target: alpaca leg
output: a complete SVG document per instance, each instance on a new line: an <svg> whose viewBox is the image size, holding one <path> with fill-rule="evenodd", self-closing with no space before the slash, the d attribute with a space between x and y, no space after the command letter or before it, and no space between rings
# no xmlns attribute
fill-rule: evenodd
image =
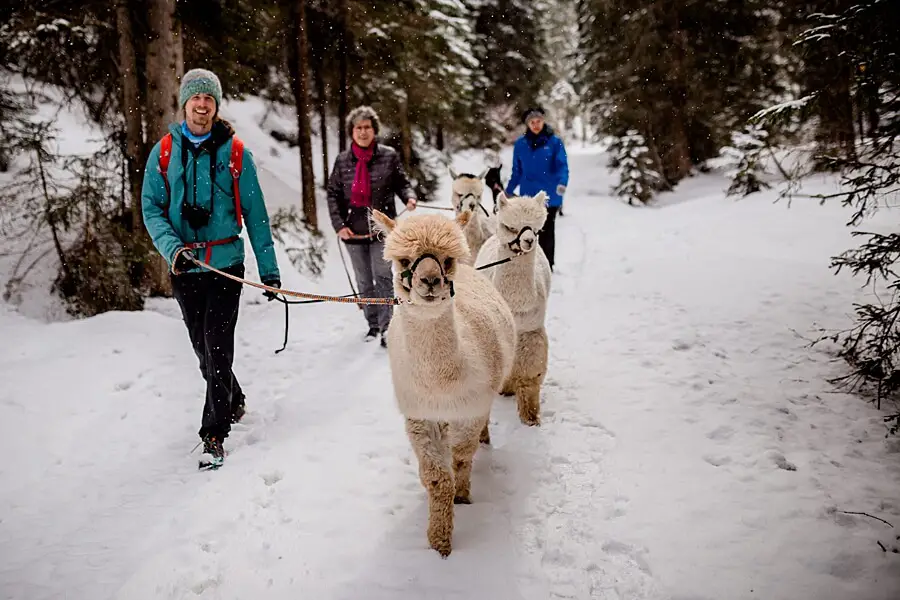
<svg viewBox="0 0 900 600"><path fill-rule="evenodd" d="M486 419L477 419L477 420L451 424L450 428L451 436L453 469L455 484L455 491L454 504L471 504L470 494L471 490L471 474L473 459L478 448L480 435L486 426Z"/></svg>
<svg viewBox="0 0 900 600"><path fill-rule="evenodd" d="M521 385L517 391L517 402L520 421L524 424L531 426L535 426L540 425L540 386L537 384Z"/></svg>
<svg viewBox="0 0 900 600"><path fill-rule="evenodd" d="M406 419L407 433L420 465L420 475L428 493L429 501L429 519L427 535L431 547L445 557L449 555L452 549L453 513L453 505L455 490L451 460L450 443L447 423L413 419Z"/></svg>
<svg viewBox="0 0 900 600"><path fill-rule="evenodd" d="M545 329L541 329L520 334L518 339L515 362L511 378L516 393L519 416L522 423L531 426L540 425L540 391L546 371L548 356L548 342Z"/></svg>
<svg viewBox="0 0 900 600"><path fill-rule="evenodd" d="M491 441L489 427L489 419L485 421L484 426L480 434L480 440L479 438L480 443L487 445L491 445Z"/></svg>

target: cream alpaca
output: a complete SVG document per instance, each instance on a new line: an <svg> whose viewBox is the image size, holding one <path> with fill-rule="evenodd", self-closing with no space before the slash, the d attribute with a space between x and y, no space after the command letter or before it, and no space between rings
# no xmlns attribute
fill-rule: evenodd
<svg viewBox="0 0 900 600"><path fill-rule="evenodd" d="M486 241L474 264L481 265L511 257L510 261L487 270L488 276L508 303L514 315L518 337L515 362L509 378L504 385L503 394L516 396L520 420L527 425L538 425L540 421L540 390L547 370L548 354L548 343L545 325L547 302L551 284L551 272L548 260L539 245L537 237L546 220L545 193L541 191L537 196L508 199L504 193L498 195L497 233ZM489 442L489 431L485 428L481 441Z"/></svg>
<svg viewBox="0 0 900 600"><path fill-rule="evenodd" d="M454 503L470 503L470 478L473 457L478 447L479 435L487 423L492 403L510 374L514 359L516 338L514 318L505 300L485 276L462 262L470 253L460 226L465 226L469 213L460 214L455 221L436 215L413 215L397 223L378 211L372 211L377 229L386 235L384 257L394 262L394 293L401 301L394 313L388 333L388 352L394 390L400 411L406 418L406 430L419 464L420 479L429 496L429 520L427 536L431 546L445 557L451 552Z"/></svg>
<svg viewBox="0 0 900 600"><path fill-rule="evenodd" d="M495 220L481 205L481 201L485 187L484 180L487 169L477 176L465 173L459 175L451 167L450 172L453 178L452 189L452 201L454 209L457 215L467 212L471 214L469 220L463 228L470 251L470 257L463 263L472 265L483 244L490 236L494 234Z"/></svg>

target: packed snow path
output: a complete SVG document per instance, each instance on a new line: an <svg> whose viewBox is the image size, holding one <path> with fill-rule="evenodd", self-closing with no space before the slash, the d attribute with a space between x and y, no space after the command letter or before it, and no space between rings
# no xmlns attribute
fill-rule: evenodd
<svg viewBox="0 0 900 600"><path fill-rule="evenodd" d="M197 473L195 445L203 387L177 308L172 301L156 302L140 314L109 314L79 322L40 324L0 308L4 344L0 345L0 478L0 598L47 599L314 598L318 600L528 599L823 600L888 600L900 597L900 555L879 550L898 546L897 530L873 519L838 512L863 510L900 526L900 441L885 440L877 411L857 398L834 392L824 380L840 368L824 350L804 347L815 326L843 326L856 284L827 270L828 257L852 245L841 208L810 203L772 204L772 195L725 200L723 180L711 176L688 181L661 208L633 210L611 199L603 155L571 148L572 182L558 230L558 266L549 310L550 360L540 429L520 426L512 399L498 398L493 415L493 446L476 454L472 505L457 507L453 554L444 561L426 545L426 499L392 394L384 349L360 342L365 323L352 305L317 305L292 309L291 342L278 356L284 309L246 289L238 331L236 371L248 396L248 416L228 440L226 466L214 473ZM333 244L324 280L314 286L282 261L286 287L344 294L346 283Z"/></svg>

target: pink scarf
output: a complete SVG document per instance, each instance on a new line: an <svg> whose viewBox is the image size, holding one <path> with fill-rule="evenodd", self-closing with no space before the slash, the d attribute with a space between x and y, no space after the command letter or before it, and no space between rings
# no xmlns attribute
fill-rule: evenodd
<svg viewBox="0 0 900 600"><path fill-rule="evenodd" d="M355 175L352 185L351 191L350 206L357 207L367 207L371 206L371 182L368 167L368 162L372 159L374 151L374 143L367 148L361 148L356 143L352 143L351 148L357 160Z"/></svg>

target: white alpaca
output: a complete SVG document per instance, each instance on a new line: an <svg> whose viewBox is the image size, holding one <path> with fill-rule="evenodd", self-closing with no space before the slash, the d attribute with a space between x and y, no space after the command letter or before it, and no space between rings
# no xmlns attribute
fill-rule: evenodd
<svg viewBox="0 0 900 600"><path fill-rule="evenodd" d="M538 243L538 235L546 220L546 194L542 191L535 197L516 197L509 200L502 191L498 196L497 233L483 244L475 264L479 266L509 258L508 262L490 268L484 271L510 306L516 322L517 336L516 359L510 376L504 385L503 394L516 396L520 420L527 425L540 425L540 390L547 370L548 343L545 325L546 308L551 285L551 272L548 260ZM482 435L482 441L489 442L489 435L486 427Z"/></svg>
<svg viewBox="0 0 900 600"><path fill-rule="evenodd" d="M395 395L401 413L406 417L406 431L418 459L420 479L429 496L428 541L444 557L451 552L454 503L470 503L470 480L473 457L478 447L480 433L487 424L492 403L510 374L514 360L516 337L514 318L506 302L487 278L462 262L470 254L460 226L465 226L469 213L460 214L455 221L436 215L413 215L397 223L378 211L372 211L376 228L386 235L384 257L395 264L394 290L401 303L396 307L388 333L388 352Z"/></svg>
<svg viewBox="0 0 900 600"><path fill-rule="evenodd" d="M495 223L492 215L484 208L481 202L485 187L484 179L487 169L477 176L466 173L458 174L454 169L450 168L450 173L453 178L452 189L452 201L455 212L459 215L465 212L471 213L469 220L463 228L470 251L470 258L463 262L472 265L483 244L494 232Z"/></svg>

